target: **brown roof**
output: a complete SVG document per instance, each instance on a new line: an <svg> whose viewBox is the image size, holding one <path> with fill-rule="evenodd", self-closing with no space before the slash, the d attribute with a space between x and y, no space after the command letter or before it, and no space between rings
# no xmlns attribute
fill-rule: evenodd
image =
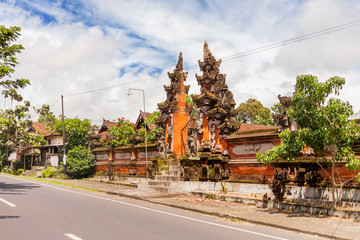
<svg viewBox="0 0 360 240"><path fill-rule="evenodd" d="M151 115L152 114L148 112L144 112L140 110L140 113L144 119L145 119Z"/></svg>
<svg viewBox="0 0 360 240"><path fill-rule="evenodd" d="M229 140L234 139L238 139L260 137L264 137L277 136L278 134L278 127L274 126L270 126L251 124L241 124L241 125L238 131L234 134L233 134L226 138Z"/></svg>
<svg viewBox="0 0 360 240"><path fill-rule="evenodd" d="M238 129L237 133L241 134L245 133L254 132L263 132L271 130L276 130L279 128L275 126L258 125L254 124L241 124L240 128Z"/></svg>
<svg viewBox="0 0 360 240"><path fill-rule="evenodd" d="M152 113L146 112L144 112L140 110L140 113L138 118L135 124L135 128L138 129L140 128L140 124L144 122L144 119L145 121L147 117L151 116ZM147 129L151 131L155 129L156 127L156 125L155 124L151 124L147 123L146 126L147 124Z"/></svg>
<svg viewBox="0 0 360 240"><path fill-rule="evenodd" d="M36 130L38 132L42 135L45 136L54 135L58 134L53 131L48 131L46 128L46 124L38 122L33 122L31 126L26 130L29 132L33 132L34 134Z"/></svg>
<svg viewBox="0 0 360 240"><path fill-rule="evenodd" d="M109 131L107 130L114 126L117 126L118 123L116 122L112 122L108 120L103 119L103 123L100 129L99 128L99 133L105 132Z"/></svg>

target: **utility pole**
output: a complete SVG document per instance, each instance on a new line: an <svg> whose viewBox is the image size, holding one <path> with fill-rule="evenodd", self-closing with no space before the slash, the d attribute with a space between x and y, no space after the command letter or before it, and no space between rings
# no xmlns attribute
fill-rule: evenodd
<svg viewBox="0 0 360 240"><path fill-rule="evenodd" d="M67 177L66 166L66 151L65 146L66 140L65 136L64 117L64 108L63 95L61 95L62 112L62 122L63 138L63 156L64 170L65 178Z"/></svg>
<svg viewBox="0 0 360 240"><path fill-rule="evenodd" d="M145 137L145 160L146 172L146 176L147 180L149 178L147 169L148 165L148 161L147 160L148 156L147 151L147 136L146 119L146 113L145 104L146 106L145 99L145 91L143 89L129 88L128 91L127 95L129 96L132 95L131 90L140 91L142 92L143 96L143 100L144 116L144 121Z"/></svg>

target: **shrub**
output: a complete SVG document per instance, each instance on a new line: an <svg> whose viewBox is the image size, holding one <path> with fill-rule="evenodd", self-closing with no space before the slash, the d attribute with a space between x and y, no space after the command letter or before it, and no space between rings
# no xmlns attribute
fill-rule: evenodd
<svg viewBox="0 0 360 240"><path fill-rule="evenodd" d="M22 174L23 170L24 169L19 168L21 169L13 170L12 173L14 175L18 175Z"/></svg>
<svg viewBox="0 0 360 240"><path fill-rule="evenodd" d="M87 177L92 174L94 173L94 168L96 163L96 159L94 155L90 153L90 152L87 148L87 147L82 146L78 146L76 147L75 147L71 150L69 150L67 159L66 170L69 177L74 178L80 178Z"/></svg>
<svg viewBox="0 0 360 240"><path fill-rule="evenodd" d="M46 169L42 170L42 174L44 175L41 175L45 178L52 178L56 176L57 174L58 176L58 172L56 168L54 167L47 167Z"/></svg>

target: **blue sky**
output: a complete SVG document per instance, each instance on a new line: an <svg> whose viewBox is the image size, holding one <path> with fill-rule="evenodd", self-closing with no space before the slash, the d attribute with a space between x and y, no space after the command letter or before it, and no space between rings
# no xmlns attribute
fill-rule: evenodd
<svg viewBox="0 0 360 240"><path fill-rule="evenodd" d="M112 120L123 116L134 121L142 107L141 94L137 93L129 97L125 95L128 88L143 88L146 93L146 108L150 111L155 110L157 103L165 99L164 84L170 84L166 73L174 70L179 52L183 52L184 66L196 66L198 60L202 59L203 41L207 41L212 52L216 58L224 58L239 53L314 32L359 20L360 12L360 1L328 0L296 1L289 0L229 1L128 1L110 0L50 1L40 0L18 1L10 0L6 1L0 0L0 24L7 26L15 25L22 27L22 36L19 41L26 49L19 57L20 64L14 77L18 76L30 79L32 85L23 92L24 97L38 106L44 103L50 104L56 115L60 113L59 97L64 94L66 114L71 117L89 118L99 123L103 118ZM360 25L355 26L314 38L246 56L224 61L220 67L221 72L227 75L227 82L237 104L245 101L249 98L256 98L269 108L278 101L277 95L292 95L297 74L309 74L317 75L322 82L335 75L345 77L347 81L340 97L353 105L356 113L360 108ZM201 74L198 67L189 70L187 84L191 84L190 93L199 93L199 87L195 79L195 74ZM100 88L108 89L79 95L67 96ZM0 105L4 104L0 98Z"/></svg>

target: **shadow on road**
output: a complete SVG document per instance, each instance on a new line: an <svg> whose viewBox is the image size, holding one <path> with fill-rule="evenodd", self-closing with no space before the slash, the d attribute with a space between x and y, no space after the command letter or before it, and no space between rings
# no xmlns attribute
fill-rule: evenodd
<svg viewBox="0 0 360 240"><path fill-rule="evenodd" d="M16 218L20 218L20 216L0 216L0 220L3 219L7 219Z"/></svg>
<svg viewBox="0 0 360 240"><path fill-rule="evenodd" d="M35 184L27 183L18 184L6 183L0 182L0 194L11 194L15 195L16 194L23 194L27 191L36 188L40 188L41 186Z"/></svg>

